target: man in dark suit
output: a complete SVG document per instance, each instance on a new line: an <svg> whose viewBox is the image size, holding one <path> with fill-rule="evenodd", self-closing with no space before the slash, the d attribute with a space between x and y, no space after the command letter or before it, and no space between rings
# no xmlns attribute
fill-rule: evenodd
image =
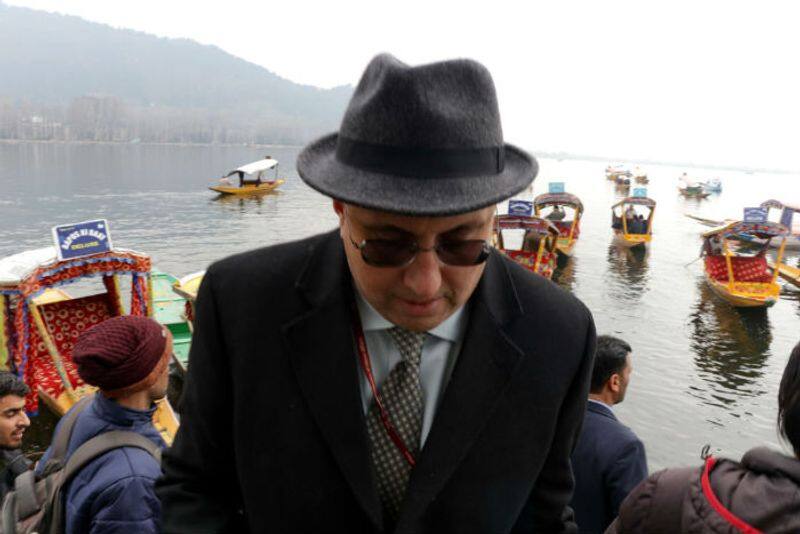
<svg viewBox="0 0 800 534"><path fill-rule="evenodd" d="M618 421L610 407L624 400L632 369L630 345L621 339L606 335L597 337L597 346L586 417L578 442L572 455L572 462L575 475L575 490L572 501L580 533L602 533L618 514L620 505L631 490L647 477L647 466L644 445L630 429Z"/></svg>
<svg viewBox="0 0 800 534"><path fill-rule="evenodd" d="M489 247L495 203L528 187L538 168L533 157L503 142L493 84L485 67L465 59L412 68L385 54L371 61L348 107L340 131L310 144L298 157L298 170L305 183L333 198L340 225L337 231L228 258L210 266L200 288L180 430L163 463L165 475L159 486L165 532L348 532L359 533L488 532L575 532L569 503L573 485L569 459L585 410L595 339L592 317L583 304L548 281L529 272Z"/></svg>

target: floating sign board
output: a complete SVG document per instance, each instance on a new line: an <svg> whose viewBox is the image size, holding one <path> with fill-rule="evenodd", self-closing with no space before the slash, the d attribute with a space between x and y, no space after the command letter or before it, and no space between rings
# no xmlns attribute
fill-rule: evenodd
<svg viewBox="0 0 800 534"><path fill-rule="evenodd" d="M768 210L763 208L757 207L745 207L744 210L744 222L766 222L768 215Z"/></svg>
<svg viewBox="0 0 800 534"><path fill-rule="evenodd" d="M640 198L646 198L647 196L647 189L645 188L634 188L633 193L633 197Z"/></svg>
<svg viewBox="0 0 800 534"><path fill-rule="evenodd" d="M531 216L533 211L533 203L528 201L518 200L510 200L508 207L508 213L512 215Z"/></svg>
<svg viewBox="0 0 800 534"><path fill-rule="evenodd" d="M553 193L564 193L565 191L565 186L564 182L550 182L548 185L548 192L552 194Z"/></svg>
<svg viewBox="0 0 800 534"><path fill-rule="evenodd" d="M83 257L110 251L112 247L108 224L105 219L99 219L72 224L56 226L52 228L53 237L59 260L65 260Z"/></svg>

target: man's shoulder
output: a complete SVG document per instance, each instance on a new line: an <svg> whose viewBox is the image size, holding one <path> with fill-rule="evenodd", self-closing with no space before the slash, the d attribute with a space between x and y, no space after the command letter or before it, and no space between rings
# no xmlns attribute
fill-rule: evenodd
<svg viewBox="0 0 800 534"><path fill-rule="evenodd" d="M76 476L70 486L70 493L77 496L83 496L88 499L90 495L97 495L106 491L113 487L119 488L131 484L154 484L156 479L160 477L161 471L159 462L147 452L135 447L121 447L107 452L89 462Z"/></svg>
<svg viewBox="0 0 800 534"><path fill-rule="evenodd" d="M272 272L279 270L297 273L297 269L306 262L315 249L332 240L338 231L332 231L299 240L258 248L229 256L215 262L209 267L208 272L219 278L238 277L250 275L263 275L265 270Z"/></svg>
<svg viewBox="0 0 800 534"><path fill-rule="evenodd" d="M595 427L597 431L602 433L605 442L613 446L615 449L621 447L632 447L642 443L634 431L616 418L587 409L585 428Z"/></svg>

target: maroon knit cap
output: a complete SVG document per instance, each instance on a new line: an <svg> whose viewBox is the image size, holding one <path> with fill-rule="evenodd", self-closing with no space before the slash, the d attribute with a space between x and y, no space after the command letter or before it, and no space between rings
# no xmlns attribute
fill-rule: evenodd
<svg viewBox="0 0 800 534"><path fill-rule="evenodd" d="M165 328L151 318L135 316L119 316L104 321L81 333L75 345L72 356L80 376L84 381L105 391L119 390L144 381L162 360L166 348L167 338Z"/></svg>

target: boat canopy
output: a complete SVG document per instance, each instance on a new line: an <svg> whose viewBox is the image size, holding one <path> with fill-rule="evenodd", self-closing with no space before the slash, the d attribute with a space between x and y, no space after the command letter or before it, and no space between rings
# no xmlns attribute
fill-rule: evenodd
<svg viewBox="0 0 800 534"><path fill-rule="evenodd" d="M542 234L550 233L555 236L559 236L559 231L557 227L548 220L538 217L533 216L529 217L523 216L502 214L504 215L498 215L496 219L498 228L502 230L513 229L519 229L532 230Z"/></svg>
<svg viewBox="0 0 800 534"><path fill-rule="evenodd" d="M704 239L716 235L720 235L727 238L741 234L749 234L761 239L788 235L789 231L784 225L777 223L768 221L762 222L751 222L735 221L710 230L703 234Z"/></svg>
<svg viewBox="0 0 800 534"><path fill-rule="evenodd" d="M56 277L60 280L66 280L114 271L143 272L150 272L150 260L147 255L130 250L118 248L102 253L84 257L58 261L56 247L45 247L27 251L0 259L0 288L17 288L22 285L30 285L32 277L38 279Z"/></svg>
<svg viewBox="0 0 800 534"><path fill-rule="evenodd" d="M772 208L779 209L788 209L800 213L800 206L783 203L779 201L774 199L770 199L762 203L759 207L768 209Z"/></svg>
<svg viewBox="0 0 800 534"><path fill-rule="evenodd" d="M248 175L252 175L263 171L271 169L278 165L278 161L271 158L267 158L247 164L229 172L226 177L230 176L234 174L243 173Z"/></svg>
<svg viewBox="0 0 800 534"><path fill-rule="evenodd" d="M537 196L534 200L534 206L561 205L570 206L580 211L583 211L583 206L581 200L574 194L563 192L565 193L547 193Z"/></svg>
<svg viewBox="0 0 800 534"><path fill-rule="evenodd" d="M647 197L628 197L618 202L612 206L612 210L618 207L625 205L639 205L648 207L652 208L656 206L656 201Z"/></svg>

